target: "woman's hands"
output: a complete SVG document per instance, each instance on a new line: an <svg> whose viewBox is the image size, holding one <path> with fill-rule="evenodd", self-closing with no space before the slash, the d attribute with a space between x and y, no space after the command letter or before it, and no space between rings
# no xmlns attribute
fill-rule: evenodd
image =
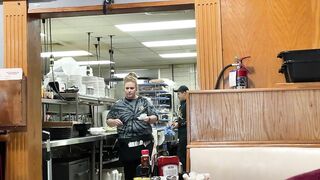
<svg viewBox="0 0 320 180"><path fill-rule="evenodd" d="M116 125L116 127L121 126L123 125L122 121L119 119L107 119L106 121L107 125L111 127L115 127Z"/></svg>
<svg viewBox="0 0 320 180"><path fill-rule="evenodd" d="M123 124L121 120L119 119L107 119L106 122L109 127L115 127L122 126ZM144 116L141 120L145 121L144 122L152 124L156 122L157 120L157 116L153 115L149 116Z"/></svg>

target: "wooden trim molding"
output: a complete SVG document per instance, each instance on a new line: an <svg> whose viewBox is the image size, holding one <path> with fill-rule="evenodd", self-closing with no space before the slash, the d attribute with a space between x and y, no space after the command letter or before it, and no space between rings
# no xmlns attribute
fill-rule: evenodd
<svg viewBox="0 0 320 180"><path fill-rule="evenodd" d="M221 25L220 0L195 0L195 11L197 24L196 26L197 48L197 64L198 72L199 88L202 90L214 89L214 85L219 73L223 66L222 62L222 43L221 36L222 38L221 29Z"/></svg>
<svg viewBox="0 0 320 180"><path fill-rule="evenodd" d="M141 10L151 11L162 10L169 10L180 9L180 8L184 9L188 9L193 8L194 4L194 0L174 0L170 1L163 1L147 2L135 3L117 4L113 4L109 6L108 14L124 13L135 12L141 12ZM27 12L31 15L40 14L43 17L56 17L65 16L88 15L97 15L102 14L102 5L94 5L92 6L67 7L53 8L46 8L32 9Z"/></svg>
<svg viewBox="0 0 320 180"><path fill-rule="evenodd" d="M26 1L4 1L3 5L4 7L4 45L5 43L4 50L4 67L21 67L24 69L24 73L26 73L26 64L25 64L27 56L26 57L27 44L26 40L27 36L26 30L27 14L25 9L24 11L21 9L26 8Z"/></svg>
<svg viewBox="0 0 320 180"><path fill-rule="evenodd" d="M39 27L32 29L29 28L38 25L36 24L28 22L27 11L27 0L16 1L6 0L3 2L4 16L4 66L8 68L21 67L27 79L26 102L25 106L27 113L25 114L27 121L27 127L21 132L10 132L7 143L6 154L6 165L5 180L42 180L42 163L41 128L41 103L40 84L41 80L40 63L40 32L36 29L40 30L39 20L34 21L39 24ZM30 45L34 45L36 47L31 47Z"/></svg>
<svg viewBox="0 0 320 180"><path fill-rule="evenodd" d="M186 160L186 171L189 172L190 172L190 147L189 149L187 145L187 148L186 157L187 155Z"/></svg>
<svg viewBox="0 0 320 180"><path fill-rule="evenodd" d="M26 39L27 35L26 26L27 12L26 14L27 2L25 1L4 1L3 5L4 11L4 66L8 68L15 67L21 67L26 74L28 73L26 63L27 59L26 48L27 50ZM27 149L27 132L17 132L15 133L10 133L9 135L10 139L7 143L6 167L5 178L7 180L16 180L23 177L28 177L27 162L28 162Z"/></svg>
<svg viewBox="0 0 320 180"><path fill-rule="evenodd" d="M10 138L8 134L1 134L0 137L0 142L5 142L9 141Z"/></svg>

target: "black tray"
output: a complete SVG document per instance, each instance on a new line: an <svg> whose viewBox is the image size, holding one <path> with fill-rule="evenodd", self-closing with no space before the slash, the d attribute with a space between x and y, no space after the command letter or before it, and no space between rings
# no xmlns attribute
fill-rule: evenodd
<svg viewBox="0 0 320 180"><path fill-rule="evenodd" d="M277 57L283 59L283 63L280 70L279 69L279 73L283 73L285 76L286 82L313 82L320 81L320 49L308 49L304 50L301 50L283 51L279 53Z"/></svg>

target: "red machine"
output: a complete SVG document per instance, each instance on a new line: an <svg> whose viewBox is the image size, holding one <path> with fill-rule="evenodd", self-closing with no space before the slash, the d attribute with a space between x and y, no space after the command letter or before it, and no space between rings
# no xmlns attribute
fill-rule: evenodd
<svg viewBox="0 0 320 180"><path fill-rule="evenodd" d="M178 178L179 172L179 158L176 156L160 156L158 159L158 174L159 176L163 176L167 177L168 176L177 176Z"/></svg>

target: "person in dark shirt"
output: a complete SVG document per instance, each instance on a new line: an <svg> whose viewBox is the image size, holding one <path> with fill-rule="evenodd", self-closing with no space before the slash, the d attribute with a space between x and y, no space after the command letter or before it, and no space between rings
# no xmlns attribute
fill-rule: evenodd
<svg viewBox="0 0 320 180"><path fill-rule="evenodd" d="M174 126L177 128L178 128L178 137L179 141L178 148L178 154L181 164L182 162L183 167L183 171L186 171L186 156L187 136L186 117L186 101L187 93L189 90L187 86L183 85L173 92L177 92L178 98L180 102L178 117L178 121L176 122Z"/></svg>
<svg viewBox="0 0 320 180"><path fill-rule="evenodd" d="M137 95L137 91L138 87L137 82L137 77L134 73L130 73L124 78L125 93L125 97L119 100L111 107L110 111L107 116L107 125L111 127L117 127L119 147L119 158L122 163L124 167L125 179L128 180L132 180L136 175L136 169L140 163L141 150L148 149L151 156L151 154L153 147L153 142L152 129L151 124L155 123L158 119L155 107L145 98Z"/></svg>

